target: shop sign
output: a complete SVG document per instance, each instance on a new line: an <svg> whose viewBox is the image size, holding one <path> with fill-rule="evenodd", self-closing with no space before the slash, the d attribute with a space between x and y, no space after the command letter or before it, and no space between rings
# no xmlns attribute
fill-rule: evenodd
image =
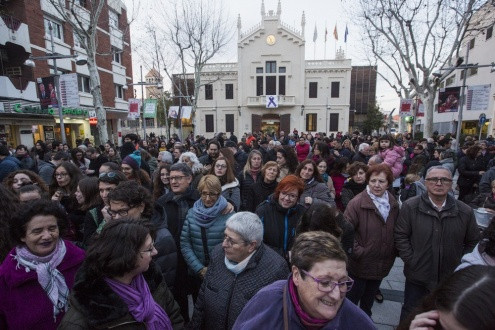
<svg viewBox="0 0 495 330"><path fill-rule="evenodd" d="M16 113L32 114L49 115L58 116L58 109L50 108L43 109L40 105L32 106L23 106L20 104L14 104L13 109ZM80 108L74 108L68 107L62 109L63 115L81 116L88 117L88 110Z"/></svg>

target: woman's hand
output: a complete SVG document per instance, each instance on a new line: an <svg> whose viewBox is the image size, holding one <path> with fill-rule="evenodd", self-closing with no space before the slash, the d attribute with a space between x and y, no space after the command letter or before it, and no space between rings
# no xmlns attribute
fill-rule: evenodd
<svg viewBox="0 0 495 330"><path fill-rule="evenodd" d="M53 200L51 201L61 201L63 194L61 190L57 190L53 195L51 199Z"/></svg>
<svg viewBox="0 0 495 330"><path fill-rule="evenodd" d="M306 196L304 200L305 204L311 205L313 202L313 201L312 197L308 197L310 196L307 197Z"/></svg>
<svg viewBox="0 0 495 330"><path fill-rule="evenodd" d="M223 209L222 214L225 215L230 213L234 211L234 206L229 202L228 202L226 207Z"/></svg>
<svg viewBox="0 0 495 330"><path fill-rule="evenodd" d="M411 324L409 329L412 330L433 330L438 321L439 317L439 315L438 311L434 310L427 312L416 315Z"/></svg>
<svg viewBox="0 0 495 330"><path fill-rule="evenodd" d="M108 210L109 206L105 205L102 209L101 211L103 216L104 220L106 220L106 222L113 220L112 219L109 213L108 214Z"/></svg>
<svg viewBox="0 0 495 330"><path fill-rule="evenodd" d="M201 277L203 280L207 271L207 267L203 267L205 268L202 268L199 272L200 277Z"/></svg>

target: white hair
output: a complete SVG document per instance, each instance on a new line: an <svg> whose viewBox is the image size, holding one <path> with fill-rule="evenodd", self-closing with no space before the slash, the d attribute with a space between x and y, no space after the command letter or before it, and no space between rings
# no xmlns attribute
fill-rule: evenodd
<svg viewBox="0 0 495 330"><path fill-rule="evenodd" d="M249 212L238 212L229 218L226 223L226 227L240 235L245 242L249 243L256 242L256 247L260 246L262 242L263 236L263 225L259 216L253 213Z"/></svg>
<svg viewBox="0 0 495 330"><path fill-rule="evenodd" d="M172 154L168 151L163 151L159 152L158 158L161 158L161 162L164 163L171 164L169 165L173 164L173 158Z"/></svg>
<svg viewBox="0 0 495 330"><path fill-rule="evenodd" d="M364 150L365 148L369 148L371 146L367 143L361 143L358 148L359 153L360 152Z"/></svg>
<svg viewBox="0 0 495 330"><path fill-rule="evenodd" d="M203 168L203 166L199 161L198 156L191 152L185 152L181 154L179 158L178 163L184 163L183 159L184 157L188 157L193 164L191 169L194 174L201 172Z"/></svg>

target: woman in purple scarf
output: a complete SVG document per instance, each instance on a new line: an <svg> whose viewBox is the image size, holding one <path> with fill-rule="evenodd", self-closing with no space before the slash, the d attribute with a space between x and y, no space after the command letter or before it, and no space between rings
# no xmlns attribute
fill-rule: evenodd
<svg viewBox="0 0 495 330"><path fill-rule="evenodd" d="M67 222L66 214L60 206L55 202L40 200L18 210L16 215L10 223L12 238L17 245L7 256L0 267L0 329L35 329L39 330L56 329L68 308L68 299L69 291L73 286L76 272L84 260L84 252L73 244L60 238L60 233Z"/></svg>
<svg viewBox="0 0 495 330"><path fill-rule="evenodd" d="M86 258L76 277L76 281L70 299L71 306L58 329L161 329L166 330L183 328L183 320L179 308L165 282L159 269L152 261L152 257L157 254L149 229L143 222L136 220L116 220L107 224L99 235L88 249Z"/></svg>

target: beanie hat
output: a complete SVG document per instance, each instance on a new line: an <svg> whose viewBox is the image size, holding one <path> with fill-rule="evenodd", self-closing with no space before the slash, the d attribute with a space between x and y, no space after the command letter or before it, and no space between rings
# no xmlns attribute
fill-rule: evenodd
<svg viewBox="0 0 495 330"><path fill-rule="evenodd" d="M127 156L122 160L122 164L125 164L130 166L136 171L138 171L140 169L141 163L141 154L139 150L137 150Z"/></svg>
<svg viewBox="0 0 495 330"><path fill-rule="evenodd" d="M237 147L236 143L232 141L228 140L225 144L225 147Z"/></svg>

